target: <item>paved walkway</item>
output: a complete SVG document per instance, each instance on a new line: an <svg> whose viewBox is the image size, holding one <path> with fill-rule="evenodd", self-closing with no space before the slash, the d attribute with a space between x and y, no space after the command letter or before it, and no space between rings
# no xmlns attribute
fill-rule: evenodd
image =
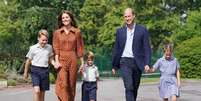
<svg viewBox="0 0 201 101"><path fill-rule="evenodd" d="M98 101L125 101L124 98L124 92L123 83L121 79L104 79L98 83ZM32 101L32 88L29 84L29 86L20 87L16 88L0 89L0 101ZM182 81L181 95L178 101L201 101L201 81L192 81L187 80L189 81ZM140 88L139 89L139 93L138 100L136 101L162 101L159 97L158 89L157 87L157 83L151 83L147 84L141 84ZM46 101L57 101L57 99L54 92L54 85L52 85L51 88L51 90L46 93ZM77 84L77 89L76 100L74 101L82 101L80 100L81 96L81 84L79 81Z"/></svg>

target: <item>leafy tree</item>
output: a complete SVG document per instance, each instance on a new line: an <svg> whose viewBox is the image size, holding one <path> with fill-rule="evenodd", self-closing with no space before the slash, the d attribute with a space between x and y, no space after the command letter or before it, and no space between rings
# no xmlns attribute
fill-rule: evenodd
<svg viewBox="0 0 201 101"><path fill-rule="evenodd" d="M30 44L36 43L37 39L36 40L37 32L41 29L46 29L51 33L55 30L57 26L57 17L61 10L67 10L71 11L76 15L78 16L80 7L82 6L82 2L84 2L84 0L81 0L80 2L72 0L50 0L52 1L46 0L28 0L30 1L24 0L18 0L19 5L21 5L18 8L22 14L22 15L19 16L24 19L22 25L23 23L23 27L22 29L24 33L28 33L28 40ZM50 39L49 41L51 44L52 34L50 34Z"/></svg>
<svg viewBox="0 0 201 101"><path fill-rule="evenodd" d="M89 46L86 48L90 48L90 46L96 46L97 42L97 36L99 29L99 27L103 26L103 24L105 21L103 18L103 16L107 13L106 8L107 10L107 2L110 0L104 0L96 1L86 0L83 6L83 8L82 9L81 7L79 20L80 24L79 25L82 31L85 42L85 45Z"/></svg>
<svg viewBox="0 0 201 101"><path fill-rule="evenodd" d="M20 56L21 51L22 51L24 46L23 43L24 41L23 36L24 36L21 32L21 21L19 19L18 14L18 10L16 9L18 6L17 4L16 6L16 1L14 0L11 1L6 3L4 2L0 2L0 13L1 11L0 18L0 48L1 59L5 58L9 58L13 57ZM18 53L20 54L15 54Z"/></svg>
<svg viewBox="0 0 201 101"><path fill-rule="evenodd" d="M42 8L42 7L35 6L25 10L26 11L22 13L24 14L20 16L24 19L22 22L22 27L23 27L22 29L23 33L26 33L27 37L26 36L27 42L31 45L32 45L36 43L37 43L37 35L39 30L42 29L47 29L49 31L50 35L49 42L51 43L52 32L56 27L57 19L56 15L57 16L54 9L51 10L51 9Z"/></svg>
<svg viewBox="0 0 201 101"><path fill-rule="evenodd" d="M188 16L187 21L185 25L181 25L176 28L173 32L174 33L171 37L171 41L172 40L177 44L181 43L181 42L194 37L200 37L201 35L201 20L200 15L201 17L201 11L199 10L197 11L188 11Z"/></svg>
<svg viewBox="0 0 201 101"><path fill-rule="evenodd" d="M114 43L115 37L115 32L117 28L122 26L124 21L123 20L123 12L126 7L127 7L127 3L126 2L122 2L118 1L120 2L113 2L108 5L108 13L103 17L105 20L104 24L100 27L100 29L98 33L98 41L97 45L102 47L107 48L111 51L112 48Z"/></svg>
<svg viewBox="0 0 201 101"><path fill-rule="evenodd" d="M175 50L176 57L177 57L180 63L181 71L181 76L185 78L201 78L201 58L200 60L201 56L201 44L200 46L201 42L201 37L195 37L193 38L192 38L188 40L183 41L181 44L179 44Z"/></svg>
<svg viewBox="0 0 201 101"><path fill-rule="evenodd" d="M21 23L22 23L18 15L19 11L18 12L17 7L20 5L17 5L16 0L10 0L9 2L5 0L0 2L0 38L0 56L1 70L3 67L5 71L4 72L8 70L16 70L16 68L19 68L20 62L23 57L23 53L27 44L24 38L25 35L22 33L21 28L22 28ZM20 59L18 58L22 58Z"/></svg>

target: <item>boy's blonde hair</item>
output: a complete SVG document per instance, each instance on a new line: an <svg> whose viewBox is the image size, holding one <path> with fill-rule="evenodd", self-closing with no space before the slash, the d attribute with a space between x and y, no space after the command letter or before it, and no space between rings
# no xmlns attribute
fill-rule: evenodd
<svg viewBox="0 0 201 101"><path fill-rule="evenodd" d="M38 38L39 38L43 35L47 37L48 39L49 36L48 31L44 29L41 29L38 33Z"/></svg>
<svg viewBox="0 0 201 101"><path fill-rule="evenodd" d="M88 51L85 55L85 60L91 59L93 62L94 58L94 53L92 51Z"/></svg>
<svg viewBox="0 0 201 101"><path fill-rule="evenodd" d="M173 52L173 44L171 43L165 43L164 46L164 53L165 51L165 50L170 49L171 52Z"/></svg>

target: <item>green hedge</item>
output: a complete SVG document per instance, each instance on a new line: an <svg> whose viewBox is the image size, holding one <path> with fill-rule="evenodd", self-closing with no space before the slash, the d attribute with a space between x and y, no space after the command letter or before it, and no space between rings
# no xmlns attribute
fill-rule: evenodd
<svg viewBox="0 0 201 101"><path fill-rule="evenodd" d="M184 41L176 47L175 52L176 56L178 59L180 63L181 71L181 76L184 78L199 78L200 80L201 76L201 37L194 37L196 38L192 38L188 40Z"/></svg>
<svg viewBox="0 0 201 101"><path fill-rule="evenodd" d="M16 86L17 82L16 80L11 79L9 80L8 81L8 86Z"/></svg>

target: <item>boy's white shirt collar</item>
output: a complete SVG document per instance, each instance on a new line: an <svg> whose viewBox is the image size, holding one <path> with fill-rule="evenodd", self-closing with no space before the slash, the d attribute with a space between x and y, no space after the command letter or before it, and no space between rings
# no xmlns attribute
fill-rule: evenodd
<svg viewBox="0 0 201 101"><path fill-rule="evenodd" d="M44 47L43 47L38 43L36 44L37 48L44 48L48 45L46 43Z"/></svg>
<svg viewBox="0 0 201 101"><path fill-rule="evenodd" d="M85 66L88 67L95 67L95 65L94 64L90 66L86 63Z"/></svg>
<svg viewBox="0 0 201 101"><path fill-rule="evenodd" d="M174 58L174 56L171 56L169 60L173 60ZM167 60L164 55L162 58L163 60Z"/></svg>

